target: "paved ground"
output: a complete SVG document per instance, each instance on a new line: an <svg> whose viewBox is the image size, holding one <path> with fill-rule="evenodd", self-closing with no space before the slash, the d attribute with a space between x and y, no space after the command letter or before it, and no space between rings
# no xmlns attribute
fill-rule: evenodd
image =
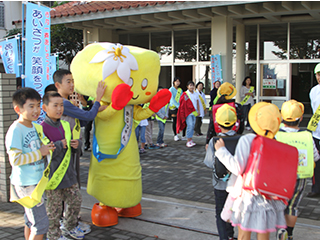
<svg viewBox="0 0 320 240"><path fill-rule="evenodd" d="M152 195L163 196L191 201L214 204L214 200L213 187L211 181L211 171L202 163L205 156L205 134L202 136L194 136L193 139L197 144L194 148L189 148L185 147L186 141L181 141L175 142L172 135L171 122L166 123L164 142L168 144L168 147L154 150L147 150L146 153L140 155L142 168L143 189L143 193ZM320 220L320 198L310 198L304 197L301 203L301 212L299 217L315 220ZM85 152L81 159L81 177L82 187L86 186L87 177L89 166L90 152ZM154 126L153 138L155 142L158 129L156 123ZM305 194L311 190L311 180L309 180ZM202 124L202 132L206 133L208 124Z"/></svg>
<svg viewBox="0 0 320 240"><path fill-rule="evenodd" d="M194 137L194 141L198 144L190 149L185 146L185 141L174 142L171 127L170 121L166 126L165 136L164 140L169 146L163 149L149 150L145 153L141 155L142 175L143 181L143 193L149 196L166 197L172 198L177 200L187 200L194 204L199 203L209 204L214 208L214 203L213 188L211 182L211 171L202 163L205 155L205 136ZM23 239L23 209L20 205L13 203L0 203L0 239L13 239L18 240ZM122 239L142 239L146 240L159 239L158 237L151 234L145 235L135 233L138 231L126 231L116 226L105 228L99 228L92 225L92 232L85 237L85 239L109 240ZM320 198L313 199L305 197L302 201L301 212L299 218L303 218L319 223L320 217ZM81 159L81 177L82 187L85 188L86 184L90 160L90 153L85 151ZM155 141L157 134L157 124L155 124L153 138ZM203 124L202 130L204 134L207 129L207 124ZM309 181L306 193L310 191L311 185L311 181Z"/></svg>

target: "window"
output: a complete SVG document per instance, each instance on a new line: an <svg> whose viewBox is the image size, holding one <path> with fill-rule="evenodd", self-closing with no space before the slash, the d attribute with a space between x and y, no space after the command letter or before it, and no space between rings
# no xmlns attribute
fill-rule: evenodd
<svg viewBox="0 0 320 240"><path fill-rule="evenodd" d="M157 52L159 55L161 63L171 63L173 58L172 55L171 32L162 32L158 33L151 33L151 49Z"/></svg>
<svg viewBox="0 0 320 240"><path fill-rule="evenodd" d="M174 32L174 51L175 63L180 62L178 63L187 62L195 62L196 60L197 45L196 44L196 30L186 30L184 31L180 31Z"/></svg>
<svg viewBox="0 0 320 240"><path fill-rule="evenodd" d="M2 2L0 2L0 28L5 28L5 23L4 8L4 3Z"/></svg>
<svg viewBox="0 0 320 240"><path fill-rule="evenodd" d="M287 24L271 24L269 25L261 25L260 30L260 60L282 60L287 59Z"/></svg>

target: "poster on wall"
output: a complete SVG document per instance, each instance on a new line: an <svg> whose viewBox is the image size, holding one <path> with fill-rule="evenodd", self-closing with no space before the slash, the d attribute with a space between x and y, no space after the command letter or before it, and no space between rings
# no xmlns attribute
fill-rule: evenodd
<svg viewBox="0 0 320 240"><path fill-rule="evenodd" d="M221 62L221 55L219 54L215 54L217 55L211 55L211 81L212 87L214 86L214 82L219 81L222 83L223 79L222 75Z"/></svg>
<svg viewBox="0 0 320 240"><path fill-rule="evenodd" d="M276 85L277 81L276 79L263 79L263 89L276 89Z"/></svg>
<svg viewBox="0 0 320 240"><path fill-rule="evenodd" d="M13 38L11 39L7 39L5 40L0 42L0 52L3 63L5 70L6 73L11 74L16 74L16 77L20 77L19 60L18 44L18 40L17 38Z"/></svg>
<svg viewBox="0 0 320 240"><path fill-rule="evenodd" d="M25 86L33 88L43 97L45 87L54 82L50 76L50 8L27 2L26 7L26 30L25 53ZM38 120L40 123L44 118L44 112L41 110L41 114Z"/></svg>

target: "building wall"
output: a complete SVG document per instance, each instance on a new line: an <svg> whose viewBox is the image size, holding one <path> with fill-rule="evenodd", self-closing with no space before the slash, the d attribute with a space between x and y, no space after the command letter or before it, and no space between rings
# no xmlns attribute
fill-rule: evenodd
<svg viewBox="0 0 320 240"><path fill-rule="evenodd" d="M16 79L15 74L6 74L0 73L0 201L4 202L8 202L10 197L10 181L9 177L11 173L11 168L5 146L5 136L8 129L12 122L17 119L17 115L14 111L12 105L12 96L16 89Z"/></svg>
<svg viewBox="0 0 320 240"><path fill-rule="evenodd" d="M0 28L0 38L2 38L8 33L5 33L11 29L16 28L14 27L16 26L12 25L12 21L21 20L22 12L22 2L20 1L3 1L4 7L4 16L5 26L4 28Z"/></svg>

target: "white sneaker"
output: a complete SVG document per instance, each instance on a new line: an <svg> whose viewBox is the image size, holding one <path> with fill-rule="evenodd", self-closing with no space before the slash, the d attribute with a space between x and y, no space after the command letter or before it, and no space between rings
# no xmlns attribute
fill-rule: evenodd
<svg viewBox="0 0 320 240"><path fill-rule="evenodd" d="M57 239L60 240L69 240L69 239L62 235ZM45 240L50 240L48 238Z"/></svg>
<svg viewBox="0 0 320 240"><path fill-rule="evenodd" d="M76 239L80 240L84 238L84 234L80 228L79 227L79 226L76 227L69 231L70 230L68 230L63 226L60 227L60 228L64 235L68 235L73 238Z"/></svg>
<svg viewBox="0 0 320 240"><path fill-rule="evenodd" d="M91 231L91 227L90 225L80 221L78 222L78 226L83 233L86 234L90 233Z"/></svg>
<svg viewBox="0 0 320 240"><path fill-rule="evenodd" d="M174 141L179 141L180 139L178 135L175 135L174 137Z"/></svg>
<svg viewBox="0 0 320 240"><path fill-rule="evenodd" d="M61 237L57 240L69 240L69 239L62 235L63 236L59 236Z"/></svg>
<svg viewBox="0 0 320 240"><path fill-rule="evenodd" d="M191 144L194 146L197 144L192 141L194 140L191 140Z"/></svg>
<svg viewBox="0 0 320 240"><path fill-rule="evenodd" d="M186 141L188 138L184 136L185 137L183 137L180 139Z"/></svg>
<svg viewBox="0 0 320 240"><path fill-rule="evenodd" d="M186 144L187 147L190 148L196 145L191 141L188 141Z"/></svg>

